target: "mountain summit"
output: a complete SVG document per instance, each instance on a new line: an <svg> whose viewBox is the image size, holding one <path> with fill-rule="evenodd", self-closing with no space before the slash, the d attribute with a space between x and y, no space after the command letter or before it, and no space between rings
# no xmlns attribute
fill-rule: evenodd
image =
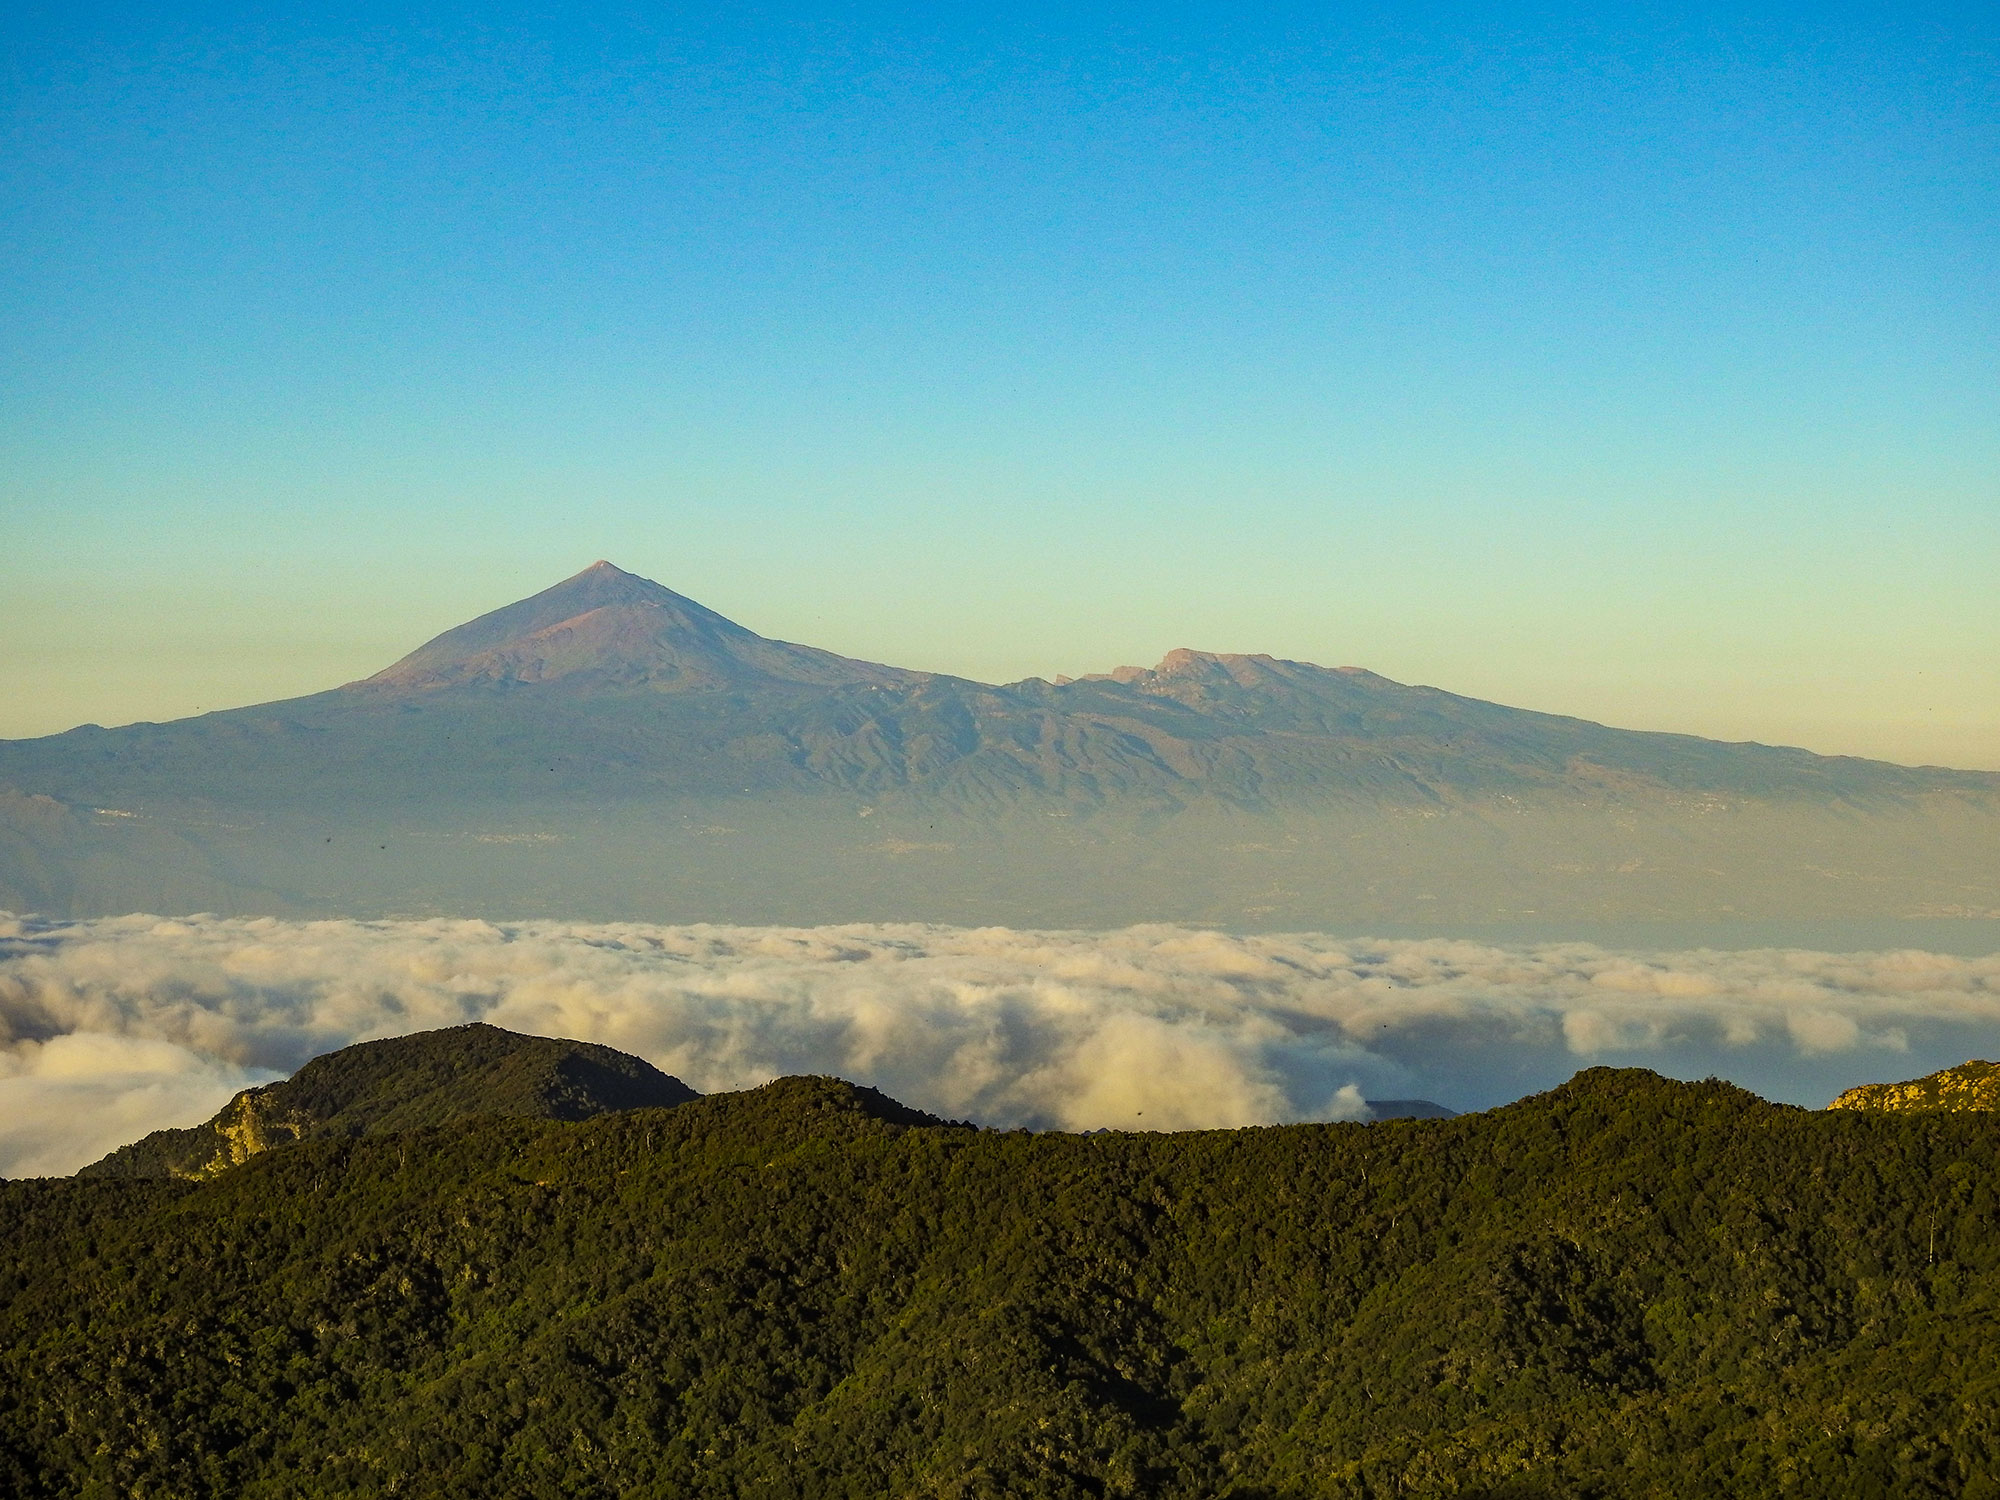
<svg viewBox="0 0 2000 1500"><path fill-rule="evenodd" d="M463 686L567 681L573 688L638 687L666 691L734 686L761 681L820 685L902 682L916 675L815 649L767 639L678 593L601 560L551 588L447 631L355 688L407 692Z"/></svg>

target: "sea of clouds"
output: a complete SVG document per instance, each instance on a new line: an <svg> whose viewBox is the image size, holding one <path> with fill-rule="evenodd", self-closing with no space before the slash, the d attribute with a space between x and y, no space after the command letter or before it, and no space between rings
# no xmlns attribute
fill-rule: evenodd
<svg viewBox="0 0 2000 1500"><path fill-rule="evenodd" d="M1504 945L1442 940L1361 940L1319 934L1240 936L1163 926L1091 933L884 924L805 929L530 922L120 918L67 922L0 916L0 1176L64 1173L153 1128L199 1122L241 1088L286 1074L314 1055L352 1042L479 1020L525 1032L589 1039L642 1055L704 1092L744 1088L790 1073L837 1073L944 1116L1028 1128L1184 1128L1368 1116L1364 1099L1427 1097L1457 1109L1483 1108L1556 1083L1589 1064L1645 1065L1679 1076L1722 1075L1775 1098L1816 1105L1852 1082L1902 1078L2000 1048L2000 960L1911 951L1836 954L1795 950L1623 952L1582 944Z"/></svg>

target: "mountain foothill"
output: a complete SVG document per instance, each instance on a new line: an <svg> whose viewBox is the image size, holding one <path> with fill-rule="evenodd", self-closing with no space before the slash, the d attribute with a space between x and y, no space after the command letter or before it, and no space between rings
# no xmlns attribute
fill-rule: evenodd
<svg viewBox="0 0 2000 1500"><path fill-rule="evenodd" d="M1079 928L1166 919L1265 929L1343 924L1991 918L2000 912L2000 776L1619 729L1270 656L1175 650L1154 667L997 686L872 663L765 638L661 586L601 562L548 590L447 632L371 678L304 698L179 720L0 743L0 908L76 917L129 911L368 915L440 913L783 923L911 919Z"/></svg>

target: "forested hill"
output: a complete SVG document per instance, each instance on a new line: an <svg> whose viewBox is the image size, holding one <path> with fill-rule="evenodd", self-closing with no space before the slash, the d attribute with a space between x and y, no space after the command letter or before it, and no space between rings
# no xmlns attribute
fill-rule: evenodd
<svg viewBox="0 0 2000 1500"><path fill-rule="evenodd" d="M353 1045L313 1059L292 1078L241 1092L214 1118L200 1126L157 1131L80 1170L83 1176L204 1178L275 1146L317 1137L400 1131L494 1115L577 1121L611 1110L671 1106L696 1097L694 1090L640 1058L598 1044L520 1034L481 1022Z"/></svg>
<svg viewBox="0 0 2000 1500"><path fill-rule="evenodd" d="M0 1492L34 1496L728 1496L1995 1495L2000 1466L2000 1135L1986 1116L1784 1109L1720 1083L1675 1084L1642 1072L1591 1070L1557 1091L1475 1117L1166 1135L1001 1133L946 1126L836 1080L804 1079L582 1122L504 1119L287 1145L206 1181L56 1180L0 1184Z"/></svg>

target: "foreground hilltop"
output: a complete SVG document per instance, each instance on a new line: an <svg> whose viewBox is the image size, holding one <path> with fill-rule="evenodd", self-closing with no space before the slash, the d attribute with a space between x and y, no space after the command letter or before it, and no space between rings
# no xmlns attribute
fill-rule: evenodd
<svg viewBox="0 0 2000 1500"><path fill-rule="evenodd" d="M406 1132L300 1140L203 1181L68 1179L0 1184L0 1490L28 1499L89 1494L591 1495L1338 1496L1975 1495L2000 1465L2000 1387L1991 1370L1992 1309L2000 1299L2000 1138L1977 1116L1778 1108L1727 1085L1596 1068L1549 1094L1457 1119L1151 1135L1039 1135L951 1127L836 1079L805 1079L582 1121L478 1118Z"/></svg>
<svg viewBox="0 0 2000 1500"><path fill-rule="evenodd" d="M794 922L907 918L1083 927L1163 919L1269 927L1423 920L1971 916L2000 914L2000 776L1629 731L1268 655L1175 650L1154 667L999 685L872 663L764 637L661 585L601 562L546 591L446 632L370 678L302 699L177 721L0 743L0 908L76 915L134 910L368 914L427 912Z"/></svg>
<svg viewBox="0 0 2000 1500"><path fill-rule="evenodd" d="M290 1079L243 1091L203 1126L157 1131L80 1170L78 1176L205 1179L276 1146L312 1139L389 1133L492 1116L578 1121L616 1110L677 1105L698 1096L694 1090L644 1060L602 1045L523 1035L479 1022L474 1024L354 1045L314 1059Z"/></svg>

